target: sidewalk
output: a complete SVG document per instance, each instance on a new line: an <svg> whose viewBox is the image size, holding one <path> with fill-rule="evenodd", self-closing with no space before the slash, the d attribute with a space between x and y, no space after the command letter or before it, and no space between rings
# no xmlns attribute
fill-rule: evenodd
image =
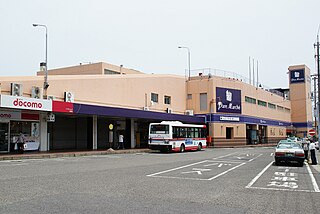
<svg viewBox="0 0 320 214"><path fill-rule="evenodd" d="M310 167L311 166L317 171L320 173L320 151L319 153L320 150L316 150L316 153L318 165L311 165L310 163Z"/></svg>
<svg viewBox="0 0 320 214"><path fill-rule="evenodd" d="M13 154L0 154L0 161L7 160L11 160L30 159L40 159L47 158L68 157L74 157L85 156L96 155L117 154L140 153L146 153L152 151L148 149L127 149L119 150L107 149L109 150L105 150L75 151L67 151L37 152L26 152L22 154L15 153Z"/></svg>

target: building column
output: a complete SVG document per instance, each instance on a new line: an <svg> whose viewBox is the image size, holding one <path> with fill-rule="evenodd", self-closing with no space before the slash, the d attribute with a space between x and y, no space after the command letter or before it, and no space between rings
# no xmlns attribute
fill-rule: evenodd
<svg viewBox="0 0 320 214"><path fill-rule="evenodd" d="M98 144L97 139L97 117L95 114L93 117L93 137L92 141L93 143L93 147L92 145L93 150L97 150L97 142Z"/></svg>
<svg viewBox="0 0 320 214"><path fill-rule="evenodd" d="M39 151L49 151L49 143L50 143L48 139L49 135L48 133L47 122L47 112L43 112L41 113L40 114L40 122L39 120L40 126L40 146Z"/></svg>
<svg viewBox="0 0 320 214"><path fill-rule="evenodd" d="M131 119L130 122L130 133L131 145L131 149L135 148L136 144L135 139L135 134L134 123L134 119Z"/></svg>

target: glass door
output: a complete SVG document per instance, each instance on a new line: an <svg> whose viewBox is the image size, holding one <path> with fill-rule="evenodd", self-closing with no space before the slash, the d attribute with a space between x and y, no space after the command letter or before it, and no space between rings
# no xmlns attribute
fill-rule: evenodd
<svg viewBox="0 0 320 214"><path fill-rule="evenodd" d="M9 123L0 123L0 153L7 152L9 152Z"/></svg>

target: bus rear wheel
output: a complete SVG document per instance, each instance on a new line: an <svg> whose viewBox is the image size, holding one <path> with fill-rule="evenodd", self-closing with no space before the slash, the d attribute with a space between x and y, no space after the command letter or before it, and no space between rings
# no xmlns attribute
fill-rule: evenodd
<svg viewBox="0 0 320 214"><path fill-rule="evenodd" d="M183 143L180 147L180 151L182 154L185 150L185 147Z"/></svg>

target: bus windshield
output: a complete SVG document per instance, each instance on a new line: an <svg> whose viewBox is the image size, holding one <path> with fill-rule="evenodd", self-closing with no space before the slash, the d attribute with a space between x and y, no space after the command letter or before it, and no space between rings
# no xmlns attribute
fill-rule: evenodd
<svg viewBox="0 0 320 214"><path fill-rule="evenodd" d="M169 134L169 125L151 125L150 132L150 134Z"/></svg>

